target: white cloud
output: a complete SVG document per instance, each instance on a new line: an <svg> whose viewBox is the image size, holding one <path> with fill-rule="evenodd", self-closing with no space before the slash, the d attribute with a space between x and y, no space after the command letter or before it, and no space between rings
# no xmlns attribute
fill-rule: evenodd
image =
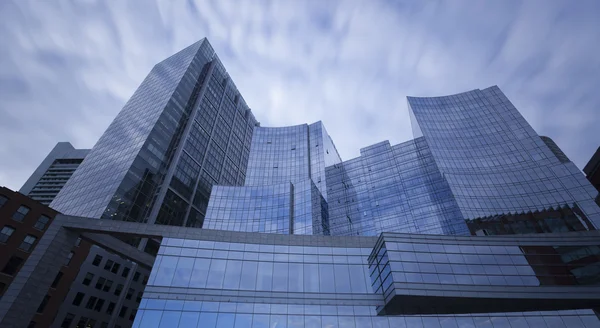
<svg viewBox="0 0 600 328"><path fill-rule="evenodd" d="M56 141L70 141L77 147L91 147L149 71L153 65L202 37L208 37L255 115L266 126L291 125L323 120L344 160L357 156L360 148L387 139L394 144L412 138L405 99L406 95L427 96L445 95L498 84L537 131L553 138L581 168L600 143L600 135L595 130L600 124L600 96L596 91L600 74L600 59L597 55L600 26L597 16L600 6L597 2L538 1L508 2L320 1L215 1L160 1L62 2L16 1L0 3L0 33L5 45L0 52L0 131L3 142L0 147L0 184L17 190Z"/></svg>

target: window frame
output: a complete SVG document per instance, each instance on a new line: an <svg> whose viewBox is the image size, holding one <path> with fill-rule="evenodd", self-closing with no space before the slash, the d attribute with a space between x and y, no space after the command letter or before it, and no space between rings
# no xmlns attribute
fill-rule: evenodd
<svg viewBox="0 0 600 328"><path fill-rule="evenodd" d="M30 252L34 247L38 239L38 237L30 234L27 234L23 239L23 240L19 246L18 248L21 250L26 252ZM28 237L29 239L33 239L33 241L31 242L27 242ZM24 248L24 245L28 245L28 247Z"/></svg>
<svg viewBox="0 0 600 328"><path fill-rule="evenodd" d="M0 242L3 243L7 243L16 230L15 228L9 225L5 225L0 231ZM5 231L5 229L11 229L10 233L8 234L4 233ZM6 239L2 240L3 238L3 236L7 236Z"/></svg>
<svg viewBox="0 0 600 328"><path fill-rule="evenodd" d="M24 259L18 256L14 255L12 256L11 256L4 267L1 271L3 273L12 276L19 271L25 261ZM12 272L7 272L7 267L12 264L15 264L10 261L14 259L19 259L20 261L16 266Z"/></svg>
<svg viewBox="0 0 600 328"><path fill-rule="evenodd" d="M31 210L32 209L27 206L23 205L20 205L18 209L11 215L11 219L18 222L23 222L25 217ZM25 213L21 212L22 209L26 209ZM14 216L17 215L17 217Z"/></svg>
<svg viewBox="0 0 600 328"><path fill-rule="evenodd" d="M46 228L49 224L51 220L51 219L49 216L42 214L38 219L34 225L34 228L41 231L45 230ZM45 222L41 222L44 218L48 220ZM41 223L41 227L39 226Z"/></svg>

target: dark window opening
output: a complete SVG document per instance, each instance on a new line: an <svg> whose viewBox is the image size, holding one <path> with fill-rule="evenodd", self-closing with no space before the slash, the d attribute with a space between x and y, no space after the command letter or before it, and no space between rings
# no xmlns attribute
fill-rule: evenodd
<svg viewBox="0 0 600 328"><path fill-rule="evenodd" d="M5 266L2 270L2 273L4 273L12 276L13 275L17 272L24 260L22 258L15 256L11 256L11 257Z"/></svg>

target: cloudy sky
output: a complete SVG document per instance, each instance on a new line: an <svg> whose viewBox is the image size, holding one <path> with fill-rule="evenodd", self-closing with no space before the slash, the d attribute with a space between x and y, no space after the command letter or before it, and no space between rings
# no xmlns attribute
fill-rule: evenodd
<svg viewBox="0 0 600 328"><path fill-rule="evenodd" d="M2 0L0 5L0 184L18 190L57 141L70 141L76 148L91 148L154 64L203 37L208 37L247 102L263 126L279 126L323 121L344 160L358 156L360 148L386 139L395 144L412 138L405 97L445 95L495 85L502 89L539 134L551 136L581 169L600 144L600 1L344 1L223 1L127 1L123 0L85 1L49 1Z"/></svg>

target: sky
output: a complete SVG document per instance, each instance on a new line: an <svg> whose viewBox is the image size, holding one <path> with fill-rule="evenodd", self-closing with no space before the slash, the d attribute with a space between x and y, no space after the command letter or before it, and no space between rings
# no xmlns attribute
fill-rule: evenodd
<svg viewBox="0 0 600 328"><path fill-rule="evenodd" d="M441 96L498 85L537 132L552 138L578 167L582 168L600 145L600 1L510 1L339 1L295 0L262 1L108 0L50 1L2 0L0 5L0 184L17 191L58 141L69 141L77 148L91 148L155 64L203 37L207 37L243 96L262 126L283 126L323 121L343 160L358 157L360 148L385 140L394 144L413 139L405 96Z"/></svg>

